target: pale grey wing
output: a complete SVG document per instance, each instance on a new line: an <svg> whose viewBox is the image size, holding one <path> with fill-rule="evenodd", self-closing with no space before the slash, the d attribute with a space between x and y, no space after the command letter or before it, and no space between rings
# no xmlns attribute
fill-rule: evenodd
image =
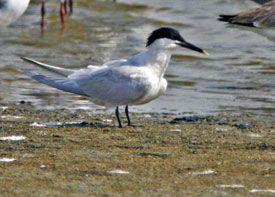
<svg viewBox="0 0 275 197"><path fill-rule="evenodd" d="M24 73L33 79L39 82L54 88L68 92L76 94L81 95L87 96L78 86L75 82L67 78L59 79L54 78L45 76L38 73L34 71L28 71Z"/></svg>
<svg viewBox="0 0 275 197"><path fill-rule="evenodd" d="M77 84L85 94L90 96L92 101L97 104L107 106L125 105L134 103L145 95L148 90L150 85L142 75L143 73L136 70L132 70L127 69L127 73L125 72L121 72L122 69L119 66L118 69L111 69L107 68L101 69L95 72L87 73L75 73L74 76L70 76Z"/></svg>
<svg viewBox="0 0 275 197"><path fill-rule="evenodd" d="M109 66L113 67L116 66L120 66L124 63L127 62L127 59L121 59L117 60L113 60L105 63L101 66L95 65L89 65L88 64L87 69L92 69L90 70L96 71L96 70L104 68Z"/></svg>
<svg viewBox="0 0 275 197"><path fill-rule="evenodd" d="M128 61L126 60L128 59L120 59L118 60L112 60L103 64L103 66L107 67L112 66L110 67L120 66Z"/></svg>

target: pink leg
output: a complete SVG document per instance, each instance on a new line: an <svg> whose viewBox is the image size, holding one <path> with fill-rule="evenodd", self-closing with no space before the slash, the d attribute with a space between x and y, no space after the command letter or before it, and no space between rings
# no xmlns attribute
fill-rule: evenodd
<svg viewBox="0 0 275 197"><path fill-rule="evenodd" d="M65 4L62 0L60 3L60 12L59 10L60 14L60 17L62 26L64 26L65 18L66 11L65 6Z"/></svg>

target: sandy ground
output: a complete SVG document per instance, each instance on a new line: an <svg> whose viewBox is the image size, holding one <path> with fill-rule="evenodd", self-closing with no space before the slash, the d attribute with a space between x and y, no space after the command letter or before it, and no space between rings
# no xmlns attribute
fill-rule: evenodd
<svg viewBox="0 0 275 197"><path fill-rule="evenodd" d="M114 124L115 116L95 115L90 115L83 111L73 113L63 109L53 111L39 110L26 103L2 105L0 109L0 196L125 196L275 196L275 178L274 174L275 166L274 121L265 121L246 114L241 116L223 115L212 117L185 117L174 120L167 115L166 119L157 119L155 114L150 115L136 114L131 115L137 126L118 129ZM8 136L17 136L8 141ZM54 126L56 122L64 125Z"/></svg>

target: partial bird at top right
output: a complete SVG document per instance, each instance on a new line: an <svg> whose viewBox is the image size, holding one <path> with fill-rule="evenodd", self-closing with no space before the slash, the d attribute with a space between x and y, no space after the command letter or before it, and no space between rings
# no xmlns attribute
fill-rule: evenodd
<svg viewBox="0 0 275 197"><path fill-rule="evenodd" d="M275 0L273 0L265 3L259 7L246 10L237 14L231 15L220 15L218 19L218 20L230 23L230 24L234 24L242 26L255 27L275 27ZM260 2L258 3L265 2L262 0L258 0L255 2Z"/></svg>
<svg viewBox="0 0 275 197"><path fill-rule="evenodd" d="M264 4L271 1L272 0L251 0L253 1L260 4Z"/></svg>

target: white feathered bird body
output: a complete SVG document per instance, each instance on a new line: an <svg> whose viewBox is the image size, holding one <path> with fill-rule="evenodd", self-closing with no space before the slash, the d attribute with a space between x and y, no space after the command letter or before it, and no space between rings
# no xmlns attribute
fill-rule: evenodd
<svg viewBox="0 0 275 197"><path fill-rule="evenodd" d="M28 58L23 58L23 59L43 68L49 70L62 76L63 77L58 79L45 76L33 71L27 72L27 75L36 80L49 86L65 91L89 97L91 101L96 104L109 107L125 105L137 105L150 102L164 93L167 87L167 82L164 78L164 72L166 71L171 55L170 50L160 50L159 47L153 46L146 51L138 54L128 59L124 59L108 62L101 66L88 66L87 68L78 70L69 69L65 69L41 63Z"/></svg>

